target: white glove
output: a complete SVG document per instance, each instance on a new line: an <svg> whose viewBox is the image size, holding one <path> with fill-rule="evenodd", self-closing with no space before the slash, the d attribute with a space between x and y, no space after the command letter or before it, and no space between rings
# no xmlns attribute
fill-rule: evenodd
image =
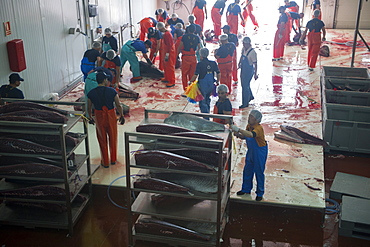
<svg viewBox="0 0 370 247"><path fill-rule="evenodd" d="M239 132L240 128L234 125L231 125L231 128L233 132Z"/></svg>
<svg viewBox="0 0 370 247"><path fill-rule="evenodd" d="M165 56L165 61L168 61L169 57L169 53L166 53Z"/></svg>

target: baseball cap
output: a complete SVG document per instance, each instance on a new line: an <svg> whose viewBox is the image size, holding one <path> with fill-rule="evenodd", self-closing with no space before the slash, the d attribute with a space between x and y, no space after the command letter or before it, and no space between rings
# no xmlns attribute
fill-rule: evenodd
<svg viewBox="0 0 370 247"><path fill-rule="evenodd" d="M98 83L98 84L102 83L105 79L108 79L108 77L106 73L105 72L101 72L99 71L96 75L96 80Z"/></svg>
<svg viewBox="0 0 370 247"><path fill-rule="evenodd" d="M110 28L106 28L105 31L106 34L111 34L112 32Z"/></svg>
<svg viewBox="0 0 370 247"><path fill-rule="evenodd" d="M230 26L229 25L225 25L221 28L224 29L229 29L230 31Z"/></svg>
<svg viewBox="0 0 370 247"><path fill-rule="evenodd" d="M146 40L144 43L144 44L149 46L150 49L152 45L152 42L149 40Z"/></svg>
<svg viewBox="0 0 370 247"><path fill-rule="evenodd" d="M9 82L12 83L16 82L17 81L24 81L24 79L20 77L21 76L17 73L12 73L9 77Z"/></svg>

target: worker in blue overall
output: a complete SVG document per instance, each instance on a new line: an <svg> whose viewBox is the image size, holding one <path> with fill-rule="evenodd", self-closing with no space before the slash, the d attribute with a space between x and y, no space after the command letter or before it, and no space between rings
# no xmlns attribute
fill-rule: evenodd
<svg viewBox="0 0 370 247"><path fill-rule="evenodd" d="M254 99L254 97L250 87L250 83L253 76L256 81L258 79L257 68L257 55L255 51L251 45L251 39L248 37L243 37L243 47L238 67L241 68L240 77L241 77L242 95L242 105L238 106L240 110L249 106L249 102Z"/></svg>
<svg viewBox="0 0 370 247"><path fill-rule="evenodd" d="M106 28L105 31L105 35L102 40L102 48L103 52L105 52L111 49L113 49L116 53L118 50L118 44L117 40L112 34L112 32L110 28Z"/></svg>
<svg viewBox="0 0 370 247"><path fill-rule="evenodd" d="M24 79L20 77L21 76L17 73L12 73L9 77L9 84L5 85L2 85L0 88L0 98L15 98L24 99L24 97L23 92L19 89L16 87L20 86L22 80L23 82L24 80Z"/></svg>
<svg viewBox="0 0 370 247"><path fill-rule="evenodd" d="M148 64L152 65L151 61L147 55L149 47L150 49L152 44L151 40L146 40L145 42L138 39L136 40L130 40L125 43L126 44L122 46L120 55L121 63L121 71L127 60L130 64L133 75L132 79L131 77L131 82L137 82L141 80L142 78L140 72L140 67L138 59L136 55L136 51L141 51Z"/></svg>
<svg viewBox="0 0 370 247"><path fill-rule="evenodd" d="M89 49L84 53L83 58L81 61L80 68L84 76L84 82L89 72L93 70L96 66L100 66L102 61L100 55L101 47L101 43L99 42L93 42L92 47L93 48Z"/></svg>
<svg viewBox="0 0 370 247"><path fill-rule="evenodd" d="M199 54L200 52L201 61L197 64L195 73L193 77L189 81L194 82L199 75L198 82L199 88L204 98L204 99L199 102L199 108L202 113L210 113L210 97L214 89L214 83L219 84L220 76L220 71L216 62L208 60L209 50L206 48L201 48ZM215 79L215 75L216 77L218 79Z"/></svg>
<svg viewBox="0 0 370 247"><path fill-rule="evenodd" d="M256 201L260 201L263 199L265 178L264 171L268 153L268 146L265 137L263 128L260 124L262 118L262 114L257 110L252 110L249 115L248 124L245 130L240 128L235 125L230 125L231 128L235 136L246 140L247 147L248 149L246 155L245 161L245 165L243 171L243 178L242 189L236 193L240 196L246 194L250 194L253 187L253 179L255 174L257 183L256 196Z"/></svg>

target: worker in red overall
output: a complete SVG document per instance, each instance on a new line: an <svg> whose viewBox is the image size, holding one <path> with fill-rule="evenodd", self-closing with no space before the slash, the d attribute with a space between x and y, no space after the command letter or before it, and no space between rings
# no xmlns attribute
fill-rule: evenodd
<svg viewBox="0 0 370 247"><path fill-rule="evenodd" d="M160 39L162 39L162 33L158 30L153 27L152 27L148 29L148 33L147 38L152 42L152 46L150 50L150 53L149 58L153 64L158 53L160 45Z"/></svg>
<svg viewBox="0 0 370 247"><path fill-rule="evenodd" d="M280 15L277 26L277 30L275 34L274 42L273 57L272 61L277 61L283 59L284 52L287 34L286 36L286 32L288 32L288 17L286 13L285 12L285 7L280 5L279 9Z"/></svg>
<svg viewBox="0 0 370 247"><path fill-rule="evenodd" d="M168 14L164 9L160 8L155 11L156 19L159 23L160 22L166 23L169 18L169 15Z"/></svg>
<svg viewBox="0 0 370 247"><path fill-rule="evenodd" d="M299 5L294 1L284 0L285 4L286 11L288 12L292 12L299 13ZM292 20L291 18L292 23L294 21L297 27L298 25L299 27L299 21L301 20L297 19Z"/></svg>
<svg viewBox="0 0 370 247"><path fill-rule="evenodd" d="M228 42L228 36L224 34L225 35L221 35L219 39L220 39L221 45L214 53L217 60L217 61L221 75L220 81L222 85L223 84L227 85L229 89L229 92L231 92L232 70L232 66L233 56L235 53L236 47L234 43L230 42Z"/></svg>
<svg viewBox="0 0 370 247"><path fill-rule="evenodd" d="M241 22L242 27L243 25L244 31L243 33L245 33L245 29L246 23L248 17L250 18L255 27L254 26L255 31L259 26L253 13L251 12L253 11L252 0L247 0L241 5L245 4L246 6L243 7L243 11L242 15L244 19L245 20Z"/></svg>
<svg viewBox="0 0 370 247"><path fill-rule="evenodd" d="M182 64L181 68L182 76L182 85L185 92L186 87L188 87L188 83L194 74L196 69L197 62L196 55L196 50L200 50L200 39L198 35L194 34L195 30L195 26L193 25L189 25L186 29L186 33L183 35L179 46L177 52L177 54L182 53Z"/></svg>
<svg viewBox="0 0 370 247"><path fill-rule="evenodd" d="M117 93L119 91L120 73L121 61L119 56L117 55L116 54L113 49L111 49L106 52L104 52L101 56L102 59L104 59L104 63L103 67L108 68L114 69L115 70L115 74L112 80L112 83L108 86L112 87L117 90Z"/></svg>
<svg viewBox="0 0 370 247"><path fill-rule="evenodd" d="M214 5L211 11L211 17L213 22L214 28L214 33L217 40L220 35L221 35L221 19L225 6L225 2L228 0L217 0Z"/></svg>
<svg viewBox="0 0 370 247"><path fill-rule="evenodd" d="M99 85L88 93L88 110L89 116L92 116L92 105L94 105L95 120L91 118L90 123L96 123L96 132L101 154L101 165L105 168L109 168L109 165L114 165L117 161L117 147L118 141L117 134L117 123L116 108L118 112L121 124L124 120L122 106L121 106L117 92L112 88L108 87L109 84L107 75L103 72L97 72L96 79ZM110 154L108 152L108 145Z"/></svg>
<svg viewBox="0 0 370 247"><path fill-rule="evenodd" d="M171 87L175 86L175 67L176 57L177 53L176 53L174 44L173 37L169 31L165 28L165 24L162 22L158 22L157 27L158 30L162 32L163 36L161 40L160 47L160 53L164 54L159 58L162 59L164 72L164 78L160 81L167 83L166 87Z"/></svg>
<svg viewBox="0 0 370 247"><path fill-rule="evenodd" d="M313 70L316 66L316 64L318 56L320 50L321 42L326 40L325 36L326 36L325 24L320 20L318 18L320 15L320 10L316 9L314 12L314 18L307 23L305 31L304 31L300 40L300 43L303 44L307 33L308 31L308 53L307 60L310 71L314 71ZM322 32L322 39L321 37L321 30Z"/></svg>
<svg viewBox="0 0 370 247"><path fill-rule="evenodd" d="M227 19L227 23L230 27L230 29L231 33L238 34L238 24L239 26L238 18L238 14L240 17L242 22L244 22L244 19L242 15L241 14L241 9L239 5L240 0L235 0L235 2L229 5L227 11L226 15Z"/></svg>
<svg viewBox="0 0 370 247"><path fill-rule="evenodd" d="M175 52L178 54L178 49L181 43L182 38L185 32L185 30L183 28L183 24L181 23L177 23L175 26L175 28L173 36L175 47ZM181 62L179 56L177 55L176 57L175 68L176 69L180 68L181 66Z"/></svg>
<svg viewBox="0 0 370 247"><path fill-rule="evenodd" d="M150 17L145 17L147 18L143 18L138 24L140 25L140 34L139 39L143 41L145 41L145 39L148 33L148 29L151 27L155 27L157 23L157 22L154 18Z"/></svg>
<svg viewBox="0 0 370 247"><path fill-rule="evenodd" d="M195 3L192 13L195 17L196 18L195 23L201 26L201 27L203 31L204 23L204 16L207 20L207 16L206 1L204 0L196 0ZM203 9L204 7L204 11Z"/></svg>
<svg viewBox="0 0 370 247"><path fill-rule="evenodd" d="M312 11L315 11L316 9L320 10L320 13L318 17L316 17L320 20L322 20L321 5L320 0L314 0L311 6L312 7ZM314 16L312 13L312 17L314 18Z"/></svg>

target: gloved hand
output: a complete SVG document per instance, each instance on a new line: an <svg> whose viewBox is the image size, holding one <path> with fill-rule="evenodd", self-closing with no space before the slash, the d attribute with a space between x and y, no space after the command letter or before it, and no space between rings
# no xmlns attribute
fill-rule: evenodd
<svg viewBox="0 0 370 247"><path fill-rule="evenodd" d="M169 53L166 53L165 55L165 59L163 60L168 61L169 59Z"/></svg>
<svg viewBox="0 0 370 247"><path fill-rule="evenodd" d="M91 117L88 123L94 125L95 125L95 120L92 118Z"/></svg>
<svg viewBox="0 0 370 247"><path fill-rule="evenodd" d="M230 125L231 128L233 132L239 132L240 128L235 125Z"/></svg>
<svg viewBox="0 0 370 247"><path fill-rule="evenodd" d="M322 41L326 41L326 38L322 38Z"/></svg>
<svg viewBox="0 0 370 247"><path fill-rule="evenodd" d="M119 119L120 124L123 125L125 123L125 119L124 116L121 116Z"/></svg>
<svg viewBox="0 0 370 247"><path fill-rule="evenodd" d="M188 85L189 85L193 82L190 81L188 81Z"/></svg>
<svg viewBox="0 0 370 247"><path fill-rule="evenodd" d="M146 62L150 65L152 65L153 64L151 60L148 58L147 57Z"/></svg>

